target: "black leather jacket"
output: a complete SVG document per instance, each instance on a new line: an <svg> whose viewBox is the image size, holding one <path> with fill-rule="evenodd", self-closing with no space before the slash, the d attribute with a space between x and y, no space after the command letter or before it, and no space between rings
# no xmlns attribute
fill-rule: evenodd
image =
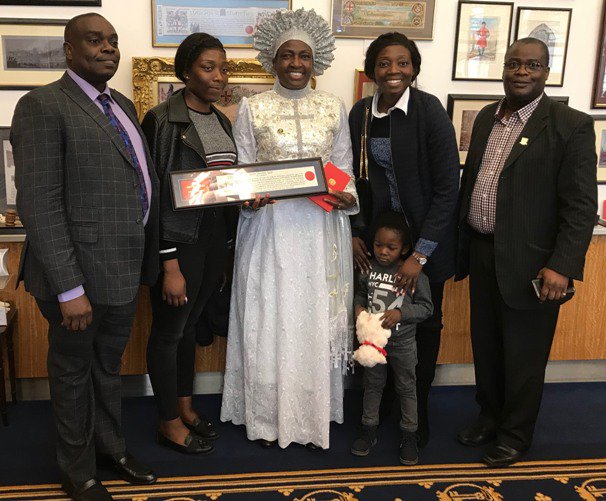
<svg viewBox="0 0 606 501"><path fill-rule="evenodd" d="M146 113L142 123L142 127L148 142L154 166L160 180L160 239L171 242L194 243L200 238L204 238L211 230L218 217L226 217L226 209L221 207L204 209L174 210L170 186L170 172L177 170L190 170L207 168L205 160L206 156L202 143L194 126L190 119L183 93L180 89L167 100ZM228 118L211 105L224 129L233 140L231 124ZM228 233L231 219L227 215Z"/></svg>

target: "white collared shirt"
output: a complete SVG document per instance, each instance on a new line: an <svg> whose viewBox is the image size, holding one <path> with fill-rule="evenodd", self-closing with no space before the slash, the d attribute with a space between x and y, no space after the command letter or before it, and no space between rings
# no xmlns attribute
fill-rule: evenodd
<svg viewBox="0 0 606 501"><path fill-rule="evenodd" d="M410 87L407 87L403 94L394 106L388 109L386 113L382 113L378 111L378 104L381 93L378 91L375 93L372 102L372 115L376 118L382 118L390 114L393 109L397 108L401 110L407 115L410 95Z"/></svg>

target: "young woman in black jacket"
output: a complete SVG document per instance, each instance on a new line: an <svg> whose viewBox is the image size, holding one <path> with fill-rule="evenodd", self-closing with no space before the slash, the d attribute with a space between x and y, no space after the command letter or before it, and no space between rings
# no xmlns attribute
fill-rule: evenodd
<svg viewBox="0 0 606 501"><path fill-rule="evenodd" d="M159 443L183 453L210 453L218 434L213 424L193 409L192 402L195 356L195 325L207 301L222 279L227 255L227 210L221 207L175 211L171 195L170 172L218 167L237 163L237 152L228 118L211 104L219 100L228 80L226 53L220 41L206 33L195 33L186 38L178 48L175 59L175 74L186 86L146 114L142 124L161 185L160 250L163 271L158 282L151 290L153 321L147 351L148 370L160 414L160 422L157 438Z"/></svg>
<svg viewBox="0 0 606 501"><path fill-rule="evenodd" d="M373 220L382 212L395 211L404 214L412 233L414 247L412 252L399 269L399 287L414 290L421 269L429 277L435 314L417 326L417 370L418 440L420 446L424 446L430 437L427 407L429 391L434 378L442 325L442 298L445 281L453 275L455 270L455 217L459 180L459 158L453 126L442 105L435 96L411 87L421 70L421 56L415 43L400 33L385 33L372 42L366 53L365 74L377 83L378 90L373 97L360 100L352 108L349 119L354 157L354 172L357 178L367 172L372 202L370 207L364 206L365 198L360 192L361 214L365 214L367 220ZM361 271L368 270L371 245L366 234L368 221L363 217L356 217L352 222L354 264Z"/></svg>

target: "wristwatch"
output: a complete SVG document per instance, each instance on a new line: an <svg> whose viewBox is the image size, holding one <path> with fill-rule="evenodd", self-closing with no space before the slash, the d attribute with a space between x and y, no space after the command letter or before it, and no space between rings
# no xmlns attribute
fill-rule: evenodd
<svg viewBox="0 0 606 501"><path fill-rule="evenodd" d="M421 266L424 266L427 262L427 258L420 255L413 251L412 256Z"/></svg>

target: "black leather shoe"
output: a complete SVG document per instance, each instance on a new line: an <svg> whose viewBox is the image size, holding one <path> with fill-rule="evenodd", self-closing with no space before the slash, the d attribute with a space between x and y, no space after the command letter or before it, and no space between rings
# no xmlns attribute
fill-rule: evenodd
<svg viewBox="0 0 606 501"><path fill-rule="evenodd" d="M119 477L128 482L134 484L147 485L155 483L157 478L153 471L147 466L126 452L122 457L116 458L106 455L97 455L97 464L99 468L110 470L114 471Z"/></svg>
<svg viewBox="0 0 606 501"><path fill-rule="evenodd" d="M204 416L200 416L195 420L193 424L189 424L184 422L185 426L202 438L208 440L215 440L219 438L219 434L216 429L213 423Z"/></svg>
<svg viewBox="0 0 606 501"><path fill-rule="evenodd" d="M193 433L188 434L185 440L185 444L180 444L172 441L159 432L157 434L157 440L158 444L162 445L181 453L186 454L208 454L214 451L214 446L212 442L205 440Z"/></svg>
<svg viewBox="0 0 606 501"><path fill-rule="evenodd" d="M77 485L72 483L68 480L64 480L62 484L62 488L70 497L73 501L109 501L113 499L105 487L101 483L94 479L89 479L88 481Z"/></svg>
<svg viewBox="0 0 606 501"><path fill-rule="evenodd" d="M276 445L278 442L277 440L273 440L273 441L262 439L260 439L256 441L264 448L270 448Z"/></svg>
<svg viewBox="0 0 606 501"><path fill-rule="evenodd" d="M496 429L493 427L477 423L461 430L457 435L457 439L461 444L474 447L487 444L495 440L496 438Z"/></svg>
<svg viewBox="0 0 606 501"><path fill-rule="evenodd" d="M518 461L522 458L526 451L517 450L503 443L499 442L490 447L482 459L483 462L490 467L501 467L510 465Z"/></svg>

